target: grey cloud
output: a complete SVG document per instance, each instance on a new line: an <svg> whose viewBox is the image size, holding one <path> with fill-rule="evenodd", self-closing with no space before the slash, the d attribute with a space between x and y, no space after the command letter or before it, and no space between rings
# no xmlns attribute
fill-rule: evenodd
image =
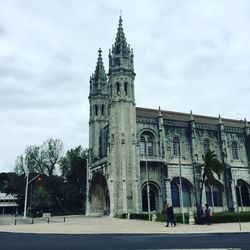
<svg viewBox="0 0 250 250"><path fill-rule="evenodd" d="M0 27L0 37L4 35L5 35L5 30L3 26L1 24Z"/></svg>
<svg viewBox="0 0 250 250"><path fill-rule="evenodd" d="M5 142L0 147L0 155L5 155L4 159L0 159L0 168L11 168L16 155L22 153L26 145L39 144L51 136L63 139L66 148L81 144L86 147L88 143L88 105L89 77L95 70L98 47L102 48L106 72L108 68L108 50L114 42L118 24L119 11L122 7L125 33L128 42L134 50L136 79L135 78L136 100L137 106L156 108L160 106L167 110L188 112L192 109L194 113L217 116L219 112L224 117L250 119L250 113L245 107L250 91L249 83L250 75L250 38L248 30L250 22L247 4L243 1L213 0L207 2L196 0L187 1L179 0L159 0L156 5L153 1L145 1L142 6L140 1L126 1L121 4L115 1L104 2L99 0L89 2L78 0L72 2L66 1L31 1L21 0L18 5L10 1L1 1L0 26L0 118L4 117L0 125L0 139Z"/></svg>

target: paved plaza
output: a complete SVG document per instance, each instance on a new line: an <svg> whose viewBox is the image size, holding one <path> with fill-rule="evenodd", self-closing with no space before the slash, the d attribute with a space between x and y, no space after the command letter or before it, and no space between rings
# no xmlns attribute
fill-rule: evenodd
<svg viewBox="0 0 250 250"><path fill-rule="evenodd" d="M157 234L174 234L179 233L183 234L192 233L235 233L246 232L250 233L250 222L241 223L241 231L240 228L239 223L226 223L207 225L187 225L179 224L175 227L165 227L165 223L161 222L157 222L138 220L130 219L132 220L113 218L106 216L100 217L82 216L78 215L76 216L66 216L64 221L64 217L51 217L48 224L48 218L35 218L32 225L32 219L30 218L23 219L22 217L0 216L0 232L10 232L33 233L69 234L108 234L113 233L121 234L134 233Z"/></svg>

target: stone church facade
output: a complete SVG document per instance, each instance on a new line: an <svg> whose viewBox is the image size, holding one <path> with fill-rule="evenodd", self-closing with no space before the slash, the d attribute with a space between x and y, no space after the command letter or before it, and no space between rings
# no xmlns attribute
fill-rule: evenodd
<svg viewBox="0 0 250 250"><path fill-rule="evenodd" d="M238 209L242 211L250 210L250 133L249 122L240 120L227 119L219 117L212 117L183 113L136 107L134 90L135 74L133 61L134 57L133 51L127 43L123 29L121 16L114 44L109 52L109 69L107 74L105 71L100 48L95 72L90 78L90 86L89 101L90 105L89 126L89 159L87 175L87 214L95 213L113 216L130 213L141 213L154 210L158 212L162 212L166 203L172 203L176 212L195 210L200 193L200 174L196 166L202 162L202 157L209 149L214 151L224 166L224 172L220 177L216 176L216 183L212 185L207 181L202 194L203 204L207 203L216 211L234 211Z"/></svg>

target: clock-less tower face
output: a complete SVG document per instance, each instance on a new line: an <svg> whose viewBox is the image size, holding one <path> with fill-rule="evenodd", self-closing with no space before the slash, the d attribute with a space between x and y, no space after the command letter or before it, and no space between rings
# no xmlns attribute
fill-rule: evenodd
<svg viewBox="0 0 250 250"><path fill-rule="evenodd" d="M129 212L139 212L139 207L140 191L137 180L138 180L138 172L139 172L136 154L137 150L136 145L136 119L134 93L134 81L135 75L133 61L133 53L126 41L125 35L123 30L121 16L119 20L119 25L114 45L110 51L109 56L109 63L108 84L110 92L109 119L109 137L111 138L110 145L110 166L109 171L111 192L110 190L111 213L116 214L120 214Z"/></svg>

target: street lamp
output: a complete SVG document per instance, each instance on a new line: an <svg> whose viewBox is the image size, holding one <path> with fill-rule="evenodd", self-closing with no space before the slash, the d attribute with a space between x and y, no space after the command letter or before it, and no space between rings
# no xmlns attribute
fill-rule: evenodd
<svg viewBox="0 0 250 250"><path fill-rule="evenodd" d="M183 224L185 224L185 218L183 206L184 206L183 203L183 197L182 182L182 171L181 167L180 152L180 144L178 144L177 147L178 158L179 172L179 181L180 185L179 186L180 198L182 218Z"/></svg>
<svg viewBox="0 0 250 250"><path fill-rule="evenodd" d="M241 231L241 222L239 212L239 207L237 199L237 186L236 175L236 171L232 169L233 175L233 183L235 194L235 201L234 201L237 207L237 216L238 218L239 228ZM242 200L241 201L242 203Z"/></svg>
<svg viewBox="0 0 250 250"><path fill-rule="evenodd" d="M211 200L212 206L212 210L214 213L214 195L213 190L214 192L213 187L213 185L212 184L208 186L210 186Z"/></svg>
<svg viewBox="0 0 250 250"><path fill-rule="evenodd" d="M148 219L150 222L150 214L151 212L150 209L151 211L150 206L150 193L149 180L148 165L147 158L147 154L146 157L146 171L147 183L146 181L147 189L147 196L148 212Z"/></svg>
<svg viewBox="0 0 250 250"><path fill-rule="evenodd" d="M33 178L29 181L29 172L27 167L26 179L26 183L25 194L24 211L23 218L26 218L27 208L27 201L28 191L28 187L29 183L30 183L34 180L39 176L42 174L40 173L38 174Z"/></svg>

